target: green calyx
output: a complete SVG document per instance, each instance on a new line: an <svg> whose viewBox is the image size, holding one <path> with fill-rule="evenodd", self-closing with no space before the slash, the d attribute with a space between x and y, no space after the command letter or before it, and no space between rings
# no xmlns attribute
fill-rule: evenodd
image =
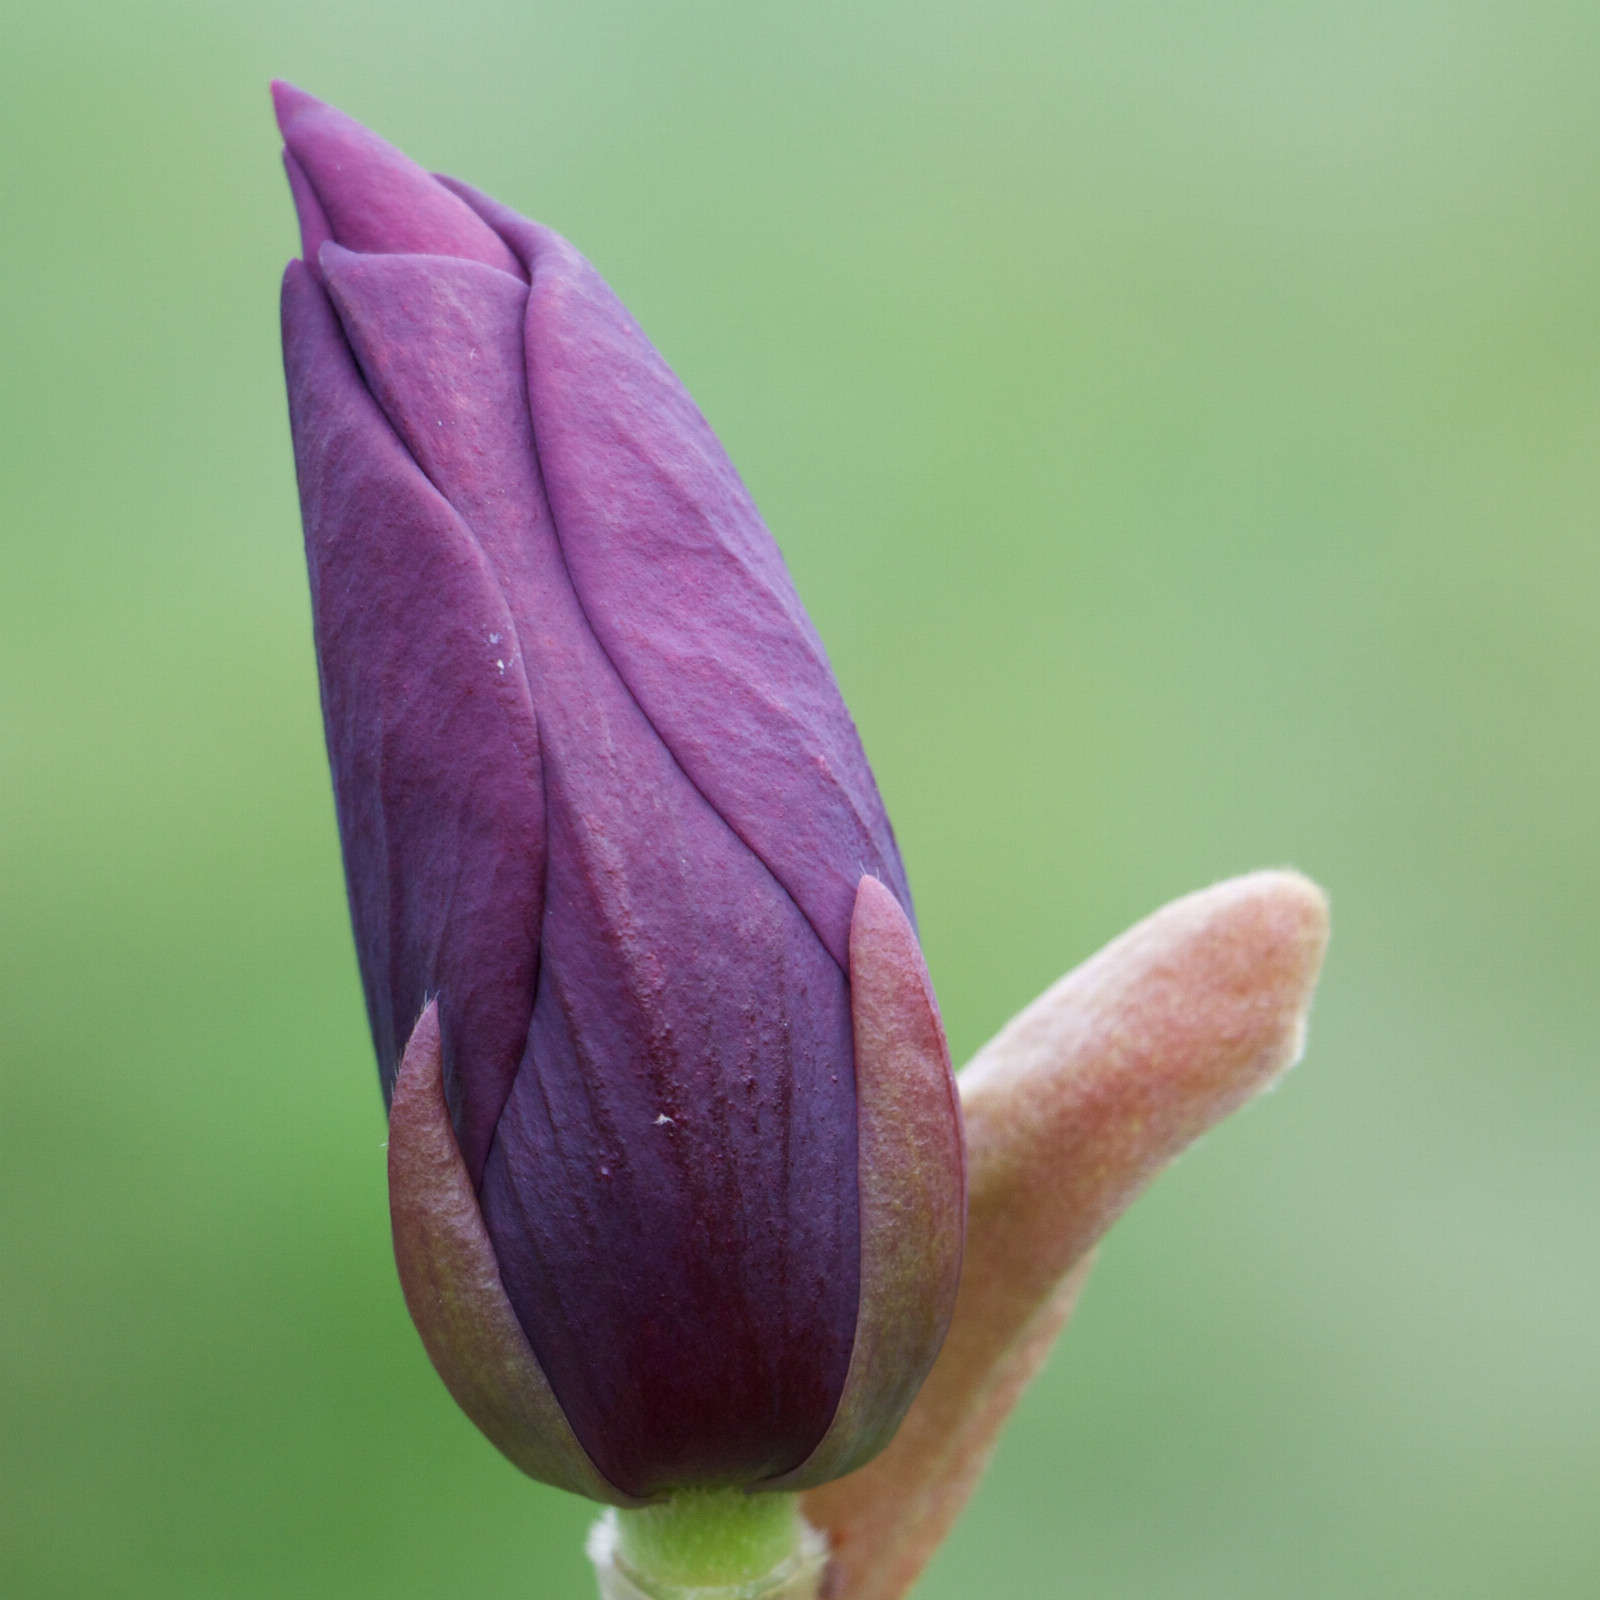
<svg viewBox="0 0 1600 1600"><path fill-rule="evenodd" d="M589 1550L605 1600L811 1600L816 1595L825 1559L825 1541L802 1519L796 1494L751 1494L735 1489L681 1491L659 1505L608 1512L592 1532Z"/></svg>
<svg viewBox="0 0 1600 1600"><path fill-rule="evenodd" d="M641 1577L678 1588L730 1587L754 1581L786 1563L799 1550L801 1526L797 1495L749 1494L737 1489L681 1491L662 1504L618 1513L618 1555L623 1564Z"/></svg>

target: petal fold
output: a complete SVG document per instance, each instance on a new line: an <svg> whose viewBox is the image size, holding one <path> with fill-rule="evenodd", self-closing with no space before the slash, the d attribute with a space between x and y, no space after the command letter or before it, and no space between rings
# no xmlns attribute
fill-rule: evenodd
<svg viewBox="0 0 1600 1600"><path fill-rule="evenodd" d="M719 442L681 384L601 278L566 242L548 234L533 264L527 327L530 402L547 492L575 589L613 664L688 776L787 889L842 966L848 962L849 929L859 877L866 872L886 882L909 912L910 897L895 842L859 741L821 644L769 532Z"/></svg>
<svg viewBox="0 0 1600 1600"><path fill-rule="evenodd" d="M910 891L888 816L825 653L773 538L724 450L687 391L595 269L565 239L452 180L442 179L516 250L530 283L526 331L529 398L546 490L573 585L604 649L686 774L794 898L842 968L847 967L850 925L860 876L877 876L912 916Z"/></svg>
<svg viewBox="0 0 1600 1600"><path fill-rule="evenodd" d="M284 278L284 343L292 428L303 511L325 725L358 954L386 1099L406 1040L430 995L441 999L447 1089L469 1167L480 1170L522 1054L532 1011L545 875L544 804L539 735L527 679L511 648L513 621L499 583L471 533L419 470L367 391L325 293L302 263L293 262Z"/></svg>

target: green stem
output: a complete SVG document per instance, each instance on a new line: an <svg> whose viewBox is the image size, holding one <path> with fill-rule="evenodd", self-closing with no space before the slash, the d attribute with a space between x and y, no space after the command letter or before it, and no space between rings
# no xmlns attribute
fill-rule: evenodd
<svg viewBox="0 0 1600 1600"><path fill-rule="evenodd" d="M738 1489L682 1491L661 1504L630 1511L609 1511L592 1529L588 1551L597 1570L602 1600L816 1600L825 1563L826 1543L800 1515L798 1495L748 1494Z"/></svg>

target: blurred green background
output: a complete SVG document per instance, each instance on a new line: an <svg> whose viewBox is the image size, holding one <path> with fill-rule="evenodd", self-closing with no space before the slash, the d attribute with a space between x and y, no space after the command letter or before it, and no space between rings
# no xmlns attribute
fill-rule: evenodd
<svg viewBox="0 0 1600 1600"><path fill-rule="evenodd" d="M367 4L6 4L0 58L3 177L0 990L4 1220L4 1593L16 1597L585 1597L584 1504L522 1481L453 1409L406 1319L388 1250L380 1104L353 961L323 756L277 341L277 276L296 242L264 86L282 74L569 235L609 277L701 402L764 507L830 649L897 823L958 1057L1057 974L1168 897L1254 866L1293 862L1330 887L1337 930L1304 1066L1167 1174L1111 1237L1076 1321L1011 1427L986 1485L918 1590L921 1600L1600 1595L1600 844L1600 6L1527 5Z"/></svg>

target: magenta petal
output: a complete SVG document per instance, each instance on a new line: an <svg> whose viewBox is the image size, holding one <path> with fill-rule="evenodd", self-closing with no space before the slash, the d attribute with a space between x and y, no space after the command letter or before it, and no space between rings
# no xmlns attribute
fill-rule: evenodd
<svg viewBox="0 0 1600 1600"><path fill-rule="evenodd" d="M542 524L544 541L553 539L539 478L524 375L521 333L528 291L522 280L471 261L438 256L356 254L330 241L318 255L327 288L370 391L420 467L474 530L504 582L514 587L528 566L527 548Z"/></svg>
<svg viewBox="0 0 1600 1600"><path fill-rule="evenodd" d="M421 167L347 115L291 85L276 80L272 89L277 119L289 154L296 160L320 206L332 238L348 249L364 252L411 252L458 256L518 275L518 262L496 233Z"/></svg>
<svg viewBox="0 0 1600 1600"><path fill-rule="evenodd" d="M531 1012L544 874L544 814L538 735L526 679L504 644L513 631L504 598L472 534L418 471L361 382L327 298L302 263L291 263L284 282L285 361L305 527L325 719L358 952L386 1095L407 1039L428 997L439 994L446 1045L446 1083L467 1165L479 1173L525 1043Z"/></svg>

